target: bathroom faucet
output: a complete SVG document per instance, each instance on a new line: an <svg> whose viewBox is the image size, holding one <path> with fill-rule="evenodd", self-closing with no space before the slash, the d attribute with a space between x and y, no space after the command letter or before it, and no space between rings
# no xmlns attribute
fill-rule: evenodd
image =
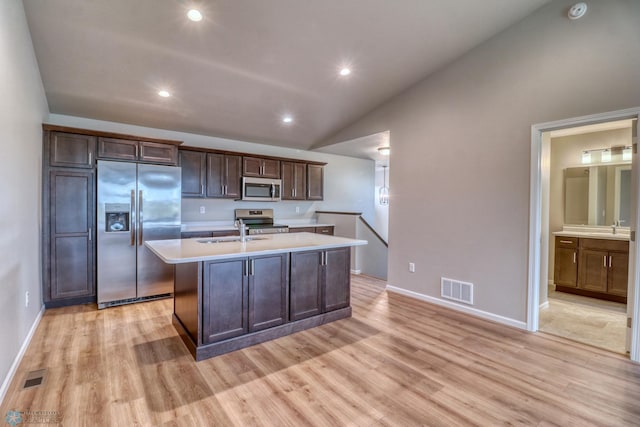
<svg viewBox="0 0 640 427"><path fill-rule="evenodd" d="M243 243L247 242L246 241L246 229L242 219L238 219L235 223L235 227L239 229L240 235L240 241Z"/></svg>
<svg viewBox="0 0 640 427"><path fill-rule="evenodd" d="M617 228L620 224L619 220L615 220L613 225L612 226L612 234L616 234L617 230Z"/></svg>

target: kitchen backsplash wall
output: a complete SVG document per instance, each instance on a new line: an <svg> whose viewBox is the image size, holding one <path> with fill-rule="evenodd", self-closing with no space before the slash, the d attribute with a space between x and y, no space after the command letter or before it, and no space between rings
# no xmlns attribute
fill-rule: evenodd
<svg viewBox="0 0 640 427"><path fill-rule="evenodd" d="M315 218L315 212L318 208L319 202L300 201L296 202L292 201L268 202L245 202L228 200L202 199L182 198L182 222L219 221L232 221L234 217L234 209L259 208L274 209L274 216L276 221L284 219L311 220ZM205 213L200 213L200 207L205 207Z"/></svg>
<svg viewBox="0 0 640 427"><path fill-rule="evenodd" d="M48 123L53 124L88 129L184 141L184 145L205 148L218 149L305 160L311 160L328 163L324 169L324 200L315 202L297 201L264 202L256 203L228 200L204 199L182 199L182 222L233 220L233 209L257 206L267 208L273 208L276 219L297 219L312 218L316 210L354 211L362 212L367 222L375 223L374 196L374 177L375 173L373 161L329 154L274 146L167 130L130 125L122 123L110 122L57 114L50 114ZM205 213L200 215L200 206L205 206ZM300 213L295 213L298 206Z"/></svg>

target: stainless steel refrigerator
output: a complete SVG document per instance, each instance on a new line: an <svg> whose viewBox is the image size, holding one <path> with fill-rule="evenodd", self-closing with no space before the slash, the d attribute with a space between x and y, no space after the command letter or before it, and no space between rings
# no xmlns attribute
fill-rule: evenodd
<svg viewBox="0 0 640 427"><path fill-rule="evenodd" d="M99 308L127 303L173 292L173 267L164 263L144 245L144 241L151 240L180 238L181 214L181 171L180 167L106 161L98 161L97 222L97 288Z"/></svg>

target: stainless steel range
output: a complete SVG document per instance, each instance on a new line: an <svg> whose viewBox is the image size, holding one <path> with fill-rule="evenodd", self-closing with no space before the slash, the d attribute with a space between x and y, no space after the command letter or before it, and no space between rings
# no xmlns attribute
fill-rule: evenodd
<svg viewBox="0 0 640 427"><path fill-rule="evenodd" d="M264 234L268 234L289 233L288 225L274 224L273 209L235 209L235 221L241 220L247 226L249 235Z"/></svg>

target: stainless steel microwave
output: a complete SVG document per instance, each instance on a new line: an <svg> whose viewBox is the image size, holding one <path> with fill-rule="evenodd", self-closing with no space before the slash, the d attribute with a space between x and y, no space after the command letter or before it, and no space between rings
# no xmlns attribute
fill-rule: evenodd
<svg viewBox="0 0 640 427"><path fill-rule="evenodd" d="M281 198L281 188L282 184L280 179L257 178L251 177L242 177L242 200L255 201L279 201Z"/></svg>

